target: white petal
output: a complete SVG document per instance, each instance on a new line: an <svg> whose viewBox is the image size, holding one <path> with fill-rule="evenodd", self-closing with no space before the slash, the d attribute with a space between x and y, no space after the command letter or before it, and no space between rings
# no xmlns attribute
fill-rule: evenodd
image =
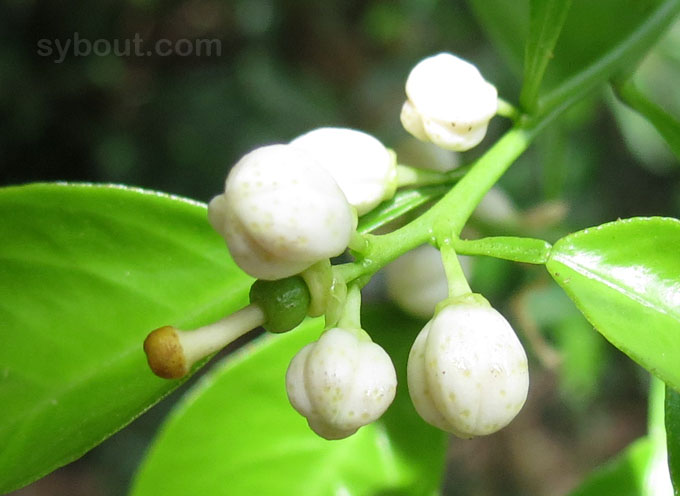
<svg viewBox="0 0 680 496"><path fill-rule="evenodd" d="M356 208L359 216L371 210L381 202L393 196L396 185L396 166L394 156L374 137L356 130L344 128L318 128L295 139L289 144L300 148L313 155L317 162L325 168L335 180L345 195L350 204Z"/></svg>
<svg viewBox="0 0 680 496"><path fill-rule="evenodd" d="M465 151L470 149L479 144L483 139L487 130L487 120L479 124L465 126L465 124L438 121L433 119L424 118L424 130L430 141L441 148L452 151Z"/></svg>
<svg viewBox="0 0 680 496"><path fill-rule="evenodd" d="M338 424L348 426L364 425L378 419L392 402L395 396L397 382L395 370L390 358L383 348L372 342L361 342L358 350L359 356L356 367L354 380L346 401L342 405L342 419Z"/></svg>
<svg viewBox="0 0 680 496"><path fill-rule="evenodd" d="M401 122L404 128L416 138L422 141L429 141L429 138L425 131L421 114L418 111L410 100L406 100L402 107L400 117Z"/></svg>
<svg viewBox="0 0 680 496"><path fill-rule="evenodd" d="M342 403L347 400L350 390L355 379L355 371L358 358L358 340L350 333L339 328L335 328L325 332L313 347L305 371L305 384L315 411L329 423L333 423L340 416Z"/></svg>
<svg viewBox="0 0 680 496"><path fill-rule="evenodd" d="M432 399L431 390L428 384L427 371L427 364L425 358L425 346L429 332L430 326L430 321L418 335L410 351L408 361L407 370L409 394L415 408L419 415L426 421L432 425L450 433L453 428L450 424L440 412Z"/></svg>
<svg viewBox="0 0 680 496"><path fill-rule="evenodd" d="M227 210L224 216L225 238L230 254L239 267L253 277L266 280L277 280L297 274L310 266L314 262L291 260L276 256L275 252L269 251L255 240L231 211Z"/></svg>
<svg viewBox="0 0 680 496"><path fill-rule="evenodd" d="M472 125L489 120L497 112L497 92L494 86L486 82L474 65L449 53L440 54L424 59L413 68L406 82L406 94L421 115L444 122L457 122L461 125Z"/></svg>
<svg viewBox="0 0 680 496"><path fill-rule="evenodd" d="M314 413L313 408L306 391L304 376L305 366L313 344L308 344L297 353L292 360L286 372L286 389L290 403L298 412L304 416L308 416Z"/></svg>
<svg viewBox="0 0 680 496"><path fill-rule="evenodd" d="M402 108L401 120L406 130L421 140L429 141L447 150L464 151L476 146L484 137L489 120L496 114L498 102L496 88L485 81L475 66L446 52L421 60L410 73L406 83L407 102Z"/></svg>

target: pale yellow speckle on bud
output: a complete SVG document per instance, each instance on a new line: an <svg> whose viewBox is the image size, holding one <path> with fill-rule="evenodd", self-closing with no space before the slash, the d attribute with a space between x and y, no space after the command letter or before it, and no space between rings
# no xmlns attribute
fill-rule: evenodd
<svg viewBox="0 0 680 496"><path fill-rule="evenodd" d="M469 438L493 433L505 426L517 415L526 400L529 382L527 358L522 346L510 325L501 314L490 306L470 301L457 304L453 303L441 309L419 334L410 352L407 369L409 392L416 409L423 419L441 429L463 438Z"/></svg>
<svg viewBox="0 0 680 496"><path fill-rule="evenodd" d="M319 340L304 347L292 360L286 375L286 386L289 399L293 407L306 418L311 429L326 439L332 440L346 438L363 426L379 418L393 401L396 391L396 374L390 358L380 346L372 342L364 330L334 328L324 332Z"/></svg>

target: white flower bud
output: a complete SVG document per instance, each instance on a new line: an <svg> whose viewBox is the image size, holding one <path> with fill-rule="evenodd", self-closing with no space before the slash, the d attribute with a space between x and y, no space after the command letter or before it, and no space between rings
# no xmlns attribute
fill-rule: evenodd
<svg viewBox="0 0 680 496"><path fill-rule="evenodd" d="M419 247L404 254L391 263L385 268L386 288L389 296L401 309L410 314L423 319L431 319L436 305L448 296L448 283L439 250L428 244ZM458 256L464 273L468 278L471 272L472 258L464 256Z"/></svg>
<svg viewBox="0 0 680 496"><path fill-rule="evenodd" d="M457 151L467 150L477 145L485 136L489 120L494 116L497 110L497 92L494 86L485 81L475 66L449 53L441 53L420 61L412 70L406 82L407 100L402 108L401 119L404 128L418 139L431 142L445 149Z"/></svg>
<svg viewBox="0 0 680 496"><path fill-rule="evenodd" d="M313 155L317 160L331 175L341 188L350 204L357 209L358 215L362 215L394 195L397 185L395 154L386 149L382 143L372 136L360 131L344 128L320 128L301 135L289 144L303 149Z"/></svg>
<svg viewBox="0 0 680 496"><path fill-rule="evenodd" d="M292 360L286 375L286 386L289 399L293 407L306 418L311 429L319 435L329 440L345 438L363 426L379 418L393 401L396 390L396 375L393 364L384 349L371 341L367 334L360 330L350 330L336 327L324 332L319 340L304 347Z"/></svg>
<svg viewBox="0 0 680 496"><path fill-rule="evenodd" d="M315 160L310 154L289 145L272 145L259 148L245 155L231 170L226 180L225 193L214 198L209 204L208 217L212 225L225 239L233 259L246 272L256 278L271 280L284 278L298 273L320 260L341 254L346 249L356 224L356 217L341 190L333 179Z"/></svg>
<svg viewBox="0 0 680 496"><path fill-rule="evenodd" d="M410 352L408 363L408 385L411 398L416 409L422 418L432 425L463 438L492 434L507 425L518 413L526 400L529 385L527 358L521 343L505 318L478 295L469 295L468 299L450 304L441 309L419 334Z"/></svg>

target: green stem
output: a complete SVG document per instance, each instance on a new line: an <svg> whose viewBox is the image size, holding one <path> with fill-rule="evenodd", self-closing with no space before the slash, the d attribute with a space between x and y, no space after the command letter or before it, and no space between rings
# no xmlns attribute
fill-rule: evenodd
<svg viewBox="0 0 680 496"><path fill-rule="evenodd" d="M676 489L680 487L680 444L678 441L680 430L680 393L671 387L667 385L665 389L665 395L664 422L663 431L666 433L667 439L668 461L669 469L673 485Z"/></svg>
<svg viewBox="0 0 680 496"><path fill-rule="evenodd" d="M359 254L363 254L368 248L368 243L366 237L362 234L357 231L354 231L350 239L348 247L350 250Z"/></svg>
<svg viewBox="0 0 680 496"><path fill-rule="evenodd" d="M450 190L450 185L437 185L399 191L396 194L390 201L384 203L360 218L357 231L362 234L367 234L432 200L441 197Z"/></svg>
<svg viewBox="0 0 680 496"><path fill-rule="evenodd" d="M452 180L448 174L436 171L416 168L401 164L397 166L397 188L407 187L413 187L447 183Z"/></svg>
<svg viewBox="0 0 680 496"><path fill-rule="evenodd" d="M447 236L458 236L470 215L484 195L498 180L520 154L524 152L534 138L550 122L599 84L611 78L616 72L621 70L624 63L636 62L674 20L680 9L680 0L665 0L632 34L591 65L568 80L539 101L537 115L520 117L512 128L481 157L473 164L469 171L449 192L424 214L405 226L385 235L368 237L368 248L360 261L335 267L336 274L345 281L351 281L359 277L372 274L400 255L426 242L432 242Z"/></svg>
<svg viewBox="0 0 680 496"><path fill-rule="evenodd" d="M347 329L361 329L361 320L360 316L361 306L361 294L360 285L355 284L349 287L342 314L338 322L338 326Z"/></svg>
<svg viewBox="0 0 680 496"><path fill-rule="evenodd" d="M338 273L347 282L361 276L374 273L379 269L402 254L424 243L441 239L451 235L458 236L469 216L482 198L520 154L527 148L532 140L548 122L554 118L558 112L553 112L537 122L528 121L512 128L481 157L475 162L469 171L447 194L425 213L407 225L388 234L377 236L368 236L368 248L363 259L356 263L337 266Z"/></svg>
<svg viewBox="0 0 680 496"><path fill-rule="evenodd" d="M665 386L664 382L652 375L650 375L650 379L648 403L648 433L653 437L665 436L664 430L664 412Z"/></svg>
<svg viewBox="0 0 680 496"><path fill-rule="evenodd" d="M513 105L507 101L499 97L498 102L497 115L516 121L521 117L520 111Z"/></svg>
<svg viewBox="0 0 680 496"><path fill-rule="evenodd" d="M456 251L453 246L450 238L443 241L440 245L440 250L448 284L448 294L449 298L453 298L471 293L471 289L468 283L461 266Z"/></svg>
<svg viewBox="0 0 680 496"><path fill-rule="evenodd" d="M329 258L318 262L302 272L300 274L307 286L310 296L310 304L308 310L308 315L312 317L321 316L326 312L333 275Z"/></svg>

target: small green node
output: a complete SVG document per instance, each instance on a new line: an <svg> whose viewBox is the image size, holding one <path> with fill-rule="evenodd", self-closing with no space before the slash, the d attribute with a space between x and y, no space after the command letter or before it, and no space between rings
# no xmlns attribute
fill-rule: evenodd
<svg viewBox="0 0 680 496"><path fill-rule="evenodd" d="M267 320L263 326L267 331L277 333L286 332L298 326L305 319L310 303L310 293L304 280L299 275L273 281L257 280L250 288L250 302L259 306L265 314Z"/></svg>

